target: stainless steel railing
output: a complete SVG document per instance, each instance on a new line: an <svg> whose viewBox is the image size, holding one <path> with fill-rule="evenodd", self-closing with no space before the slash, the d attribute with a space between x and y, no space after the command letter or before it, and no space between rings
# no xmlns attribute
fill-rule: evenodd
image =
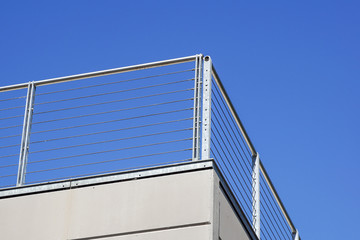
<svg viewBox="0 0 360 240"><path fill-rule="evenodd" d="M0 87L0 188L5 188L133 169L190 161L205 160L213 158L232 192L237 202L259 239L301 239L262 163L215 69L209 56L195 55L187 57L58 78Z"/></svg>
<svg viewBox="0 0 360 240"><path fill-rule="evenodd" d="M262 162L235 109L209 57L208 69L211 69L211 73L212 93L208 100L212 102L211 137L212 137L210 150L214 158L217 162L244 213L252 224L255 232L259 239L300 239L298 231L295 227L278 194Z"/></svg>
<svg viewBox="0 0 360 240"><path fill-rule="evenodd" d="M103 71L9 86L0 88L1 96L15 92L21 92L21 96L0 99L0 104L12 106L1 108L4 113L0 119L7 124L1 130L2 138L0 156L0 187L7 187L51 181L137 168L173 163L192 160L194 132L194 123L198 124L194 119L194 99L199 97L194 90L197 86L199 70L195 64L199 64L198 56L188 57ZM9 105L8 101L19 101L23 101L17 106ZM10 145L4 142L11 138L15 139ZM13 123L15 118L23 122Z"/></svg>
<svg viewBox="0 0 360 240"><path fill-rule="evenodd" d="M18 168L18 161L19 151L21 143L21 138L23 129L24 113L25 106L26 100L26 89L17 89L15 90L1 93L0 106L0 183L0 187L13 186L16 184L16 180Z"/></svg>

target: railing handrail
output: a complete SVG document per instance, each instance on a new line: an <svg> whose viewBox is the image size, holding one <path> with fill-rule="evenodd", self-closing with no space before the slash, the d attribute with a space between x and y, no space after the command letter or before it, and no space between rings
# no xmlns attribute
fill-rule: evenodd
<svg viewBox="0 0 360 240"><path fill-rule="evenodd" d="M223 103L229 114L228 116L234 120L233 124L244 143L240 144L249 150L247 156L253 158L252 181L252 192L258 195L252 197L253 210L252 214L254 227L256 234L260 239L260 174L261 172L269 189L273 197L273 201L278 207L278 213L282 214L283 223L288 225L287 230L290 230L296 240L300 239L298 232L270 178L235 108L211 60L210 56L204 56L200 54L190 56L122 67L73 75L30 82L0 87L0 93L3 92L22 89L28 89L26 100L21 148L18 175L17 186L24 184L24 178L18 178L24 176L26 171L29 140L34 102L35 88L41 86L103 76L153 68L191 62L195 62L195 69L191 69L191 71L195 70L195 77L189 80L194 80L194 88L189 89L194 91L194 106L185 110L193 110L193 128L188 128L193 130L193 147L188 149L193 151L192 161L200 160L199 153L201 151L201 159L204 160L210 159L211 137L212 126L211 119L212 112L211 107L212 103L211 98L212 93L211 88L212 78L217 87L217 93L223 101ZM203 88L203 94L200 93ZM200 128L202 132L200 137ZM152 86L160 86L161 84ZM94 142L97 144L102 142ZM130 100L130 98L124 100Z"/></svg>
<svg viewBox="0 0 360 240"><path fill-rule="evenodd" d="M213 63L212 67L212 71L214 79L218 86L220 91L226 102L239 128L244 137L245 140L253 156L253 157L257 155L257 153L253 144L249 136L246 131L244 126L231 101L219 77ZM281 210L285 218L291 229L293 234L296 234L297 230L288 213L283 203L272 182L261 160L262 159L259 160L260 164L260 170L263 174L265 179Z"/></svg>
<svg viewBox="0 0 360 240"><path fill-rule="evenodd" d="M194 68L188 68L189 64L202 61L202 54L189 56L128 66L67 76L36 81L32 81L24 83L0 87L0 93L4 93L4 97L9 93L12 98L2 99L1 104L9 104L6 101L15 99L20 100L26 100L25 104L16 108L16 118L24 117L23 124L11 125L2 129L17 127L19 132L22 125L22 133L17 138L13 138L12 141L20 141L20 154L15 154L16 148L11 148L7 145L6 151L11 151L12 154L2 154L0 158L5 157L14 157L18 155L19 159L16 186L37 182L41 182L39 170L34 170L33 161L27 161L29 155L37 153L41 151L29 151L30 147L30 135L41 132L39 129L44 129L48 132L59 131L54 135L36 135L42 145L36 145L43 152L52 150L70 148L60 136L59 129L69 129L70 119L87 116L97 116L107 114L107 121L98 121L92 122L92 125L101 126L102 131L97 132L109 133L109 127L105 123L117 121L122 121L139 118L154 121L156 117L165 117L173 121L174 116L178 116L184 112L178 113L186 109L186 115L192 111L197 112L198 107L178 108L172 111L167 110L172 106L177 106L180 100L190 102L193 98L190 94L200 83L200 76L194 82L194 78L188 77L184 80L180 76L191 74L194 70ZM78 101L80 99L90 97L107 96L105 95L112 94L108 100L95 100L107 105L103 105L107 110L89 114L89 111L94 111L93 107L98 105L91 102L91 104L80 104L82 100ZM135 134L136 129L128 130L123 134L132 134L139 137L151 137L155 138L155 135L169 133L165 137L169 137L172 133L165 131L168 125L164 124L170 121L163 121L161 127L164 131L159 131L155 134ZM116 85L125 88L120 91L113 91L106 85L121 83L128 83L132 86L132 81L137 81L145 86L128 88L124 85ZM104 76L123 74L122 76L132 76L134 72L139 73L143 77L129 78L125 80L116 80L116 76L109 78L95 80L94 78ZM12 174L4 174L0 176L9 179L16 175L14 170L14 166L10 164L5 165L1 164L0 169L6 173L13 171ZM71 83L81 79L87 79L81 82L62 86L60 91L46 92L47 87L59 83ZM75 145L71 144L74 147L82 147L81 151L87 151L92 154L106 153L114 150L118 151L122 149L114 148L114 147L105 151L92 151L84 144L79 144ZM48 121L35 121L37 131L31 132L33 111L36 119L40 117L39 113L50 113L45 117L49 118ZM55 139L63 142L59 143L64 145L57 148L49 148L48 137L56 135ZM119 110L130 112L130 117L123 118L111 119ZM147 84L145 79L150 78L159 79L159 84ZM71 89L70 94L79 94L84 96L69 98L63 93ZM102 93L86 95L88 87L92 87L89 93L97 90L94 88L101 89ZM47 111L37 112L36 110L42 108L37 106L44 103L48 104L44 109L49 108ZM77 167L73 164L68 164L58 168L59 172L71 167ZM175 97L175 101L165 101L160 99L170 96L166 94L171 94ZM65 120L60 123L67 127L60 128L52 123L58 120ZM36 100L51 98L52 101L41 102L36 104L34 99L36 95ZM138 110L147 108L143 111L155 111L154 113L148 114L140 114ZM2 110L13 116L12 108L7 107ZM27 90L27 96L13 97L24 92L18 90ZM98 146L105 141L92 141L92 146ZM65 102L69 100L77 100L73 103L67 102L65 107L57 108ZM31 174L33 180L25 182L25 176ZM168 141L169 146L179 146L184 143L173 143ZM125 106L116 110L109 110L116 103L116 107ZM147 94L159 88L160 93L155 94ZM172 75L175 80L168 82L163 82L173 78L162 76ZM62 92L62 94L53 96L46 94ZM181 68L182 71L177 71L169 72L172 68L177 69ZM59 114L71 114L68 116L59 118ZM159 71L167 74L158 74L148 75L153 72L158 73ZM73 135L69 131L65 133L68 138ZM32 167L30 172L25 170L28 165ZM124 148L123 151L130 152L132 148ZM21 107L25 108L24 114L20 114ZM63 155L62 158L70 157L74 154ZM81 124L76 127L87 127L87 124ZM56 170L47 168L40 172ZM145 148L150 149L148 145L138 145ZM184 152L192 149L183 147ZM34 93L40 89L45 92ZM193 119L189 116L187 124ZM67 90L67 86L77 86L71 88ZM170 151L158 151L164 154ZM83 166L90 166L90 162L88 162ZM199 116L195 122L201 121ZM184 133L177 132L181 137ZM150 71L140 71L144 69L152 70ZM133 156L140 158L141 154ZM185 66L187 66L187 70L182 70ZM194 128L185 128L180 128L190 130ZM90 160L92 165L96 161ZM126 106L128 102L132 107ZM141 104L148 102L153 104ZM185 137L178 138L188 140ZM56 110L50 109L55 106ZM94 120L96 118L91 118L90 121ZM199 64L195 64L196 69ZM6 124L11 124L9 120ZM186 123L182 122L178 126ZM114 138L118 141L122 139ZM93 85L91 82L98 83ZM2 134L9 133L4 131ZM80 91L71 91L73 90L82 90ZM54 102L52 98L57 99ZM185 157L186 160L192 160ZM149 131L150 127L145 130ZM163 144L166 142L159 141ZM179 97L184 95L187 97ZM5 184L3 186L11 186ZM166 67L171 65L171 68ZM3 120L8 118L1 118ZM138 126L145 126L141 124ZM8 135L3 137L10 137ZM48 161L50 159L44 158ZM140 82L142 80L146 82ZM157 127L160 127L160 123Z"/></svg>
<svg viewBox="0 0 360 240"><path fill-rule="evenodd" d="M200 54L189 56L188 57L177 58L166 60L147 63L116 68L98 71L85 73L56 78L53 78L42 80L32 82L37 86L47 85L49 84L65 82L83 79L88 78L104 76L114 74L127 72L145 69L176 64L190 62L195 60L199 56L203 56ZM0 92L3 92L12 90L23 89L28 87L28 82L24 83L0 87Z"/></svg>

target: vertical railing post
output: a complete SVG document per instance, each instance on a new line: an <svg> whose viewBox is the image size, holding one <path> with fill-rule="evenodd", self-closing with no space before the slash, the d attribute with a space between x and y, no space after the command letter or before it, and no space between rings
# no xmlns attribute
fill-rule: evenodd
<svg viewBox="0 0 360 240"><path fill-rule="evenodd" d="M210 146L211 140L210 142L211 130L211 93L212 71L212 62L210 57L206 56L205 58L204 56L203 71L203 98L202 107L203 105L202 112L202 152L201 157L203 160L211 158L210 157Z"/></svg>
<svg viewBox="0 0 360 240"><path fill-rule="evenodd" d="M17 186L22 186L25 182L25 178L27 162L29 149L30 137L31 128L34 103L35 90L35 86L34 82L30 82L28 85L28 89L25 108L24 119L22 135L20 148L19 161L17 180Z"/></svg>
<svg viewBox="0 0 360 240"><path fill-rule="evenodd" d="M193 152L192 160L194 161L199 160L200 150L200 124L201 96L201 81L202 59L202 55L198 55L196 58L195 65L195 69L194 94L194 98L193 129L193 149L192 154Z"/></svg>
<svg viewBox="0 0 360 240"><path fill-rule="evenodd" d="M252 212L253 228L258 238L260 239L260 162L259 155L257 152L256 154L253 158L252 165Z"/></svg>

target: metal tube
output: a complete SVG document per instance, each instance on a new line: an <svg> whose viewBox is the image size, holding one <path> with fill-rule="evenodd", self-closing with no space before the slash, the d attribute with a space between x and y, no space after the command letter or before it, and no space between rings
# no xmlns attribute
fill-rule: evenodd
<svg viewBox="0 0 360 240"><path fill-rule="evenodd" d="M17 181L16 185L19 186L23 185L22 184L23 176L22 178L23 172L23 157L25 146L25 136L27 127L28 112L30 100L30 96L32 87L30 81L28 84L28 89L27 93L26 100L24 115L23 127L22 132L21 143L19 157L18 172L17 177Z"/></svg>
<svg viewBox="0 0 360 240"><path fill-rule="evenodd" d="M193 158L192 156L193 161L195 161L199 160L199 153L200 149L199 145L200 133L200 110L201 104L200 106L201 96L201 73L202 55L196 58L195 67L195 71L194 92L194 102L193 123Z"/></svg>
<svg viewBox="0 0 360 240"><path fill-rule="evenodd" d="M219 77L213 65L212 70L212 72L215 80L232 114L233 115L238 126L243 135L246 142L253 156L255 156L257 152L256 152L255 148L250 139L237 113ZM265 179L277 202L291 229L293 233L294 231L295 233L296 229L279 196L274 186L261 161L260 159L260 169L263 174Z"/></svg>
<svg viewBox="0 0 360 240"><path fill-rule="evenodd" d="M207 55L204 59L203 80L203 100L202 107L203 105L202 114L202 153L201 157L203 161L204 160L210 159L210 146L211 140L210 142L211 130L211 77L212 61L210 57L208 56Z"/></svg>
<svg viewBox="0 0 360 240"><path fill-rule="evenodd" d="M31 129L33 111L34 103L35 90L35 86L34 82L30 82L29 84L28 82L28 91L25 109L24 120L23 130L21 144L19 159L19 163L17 179L17 186L21 186L24 184L25 180L26 168L29 150L30 135Z"/></svg>
<svg viewBox="0 0 360 240"><path fill-rule="evenodd" d="M176 64L194 61L199 55L195 55L191 56L167 60L148 63L117 68L93 72L68 76L64 77L54 78L43 80L33 82L37 86L47 85L50 84L78 80L88 78L104 76L114 74L127 72L151 68ZM12 85L0 87L0 92L3 92L11 90L22 89L26 88L28 85L26 82L21 84Z"/></svg>
<svg viewBox="0 0 360 240"><path fill-rule="evenodd" d="M253 163L252 170L253 168L252 177L252 212L253 228L255 232L258 237L259 240L260 238L260 166L259 168L260 163L259 154L257 153L253 158Z"/></svg>

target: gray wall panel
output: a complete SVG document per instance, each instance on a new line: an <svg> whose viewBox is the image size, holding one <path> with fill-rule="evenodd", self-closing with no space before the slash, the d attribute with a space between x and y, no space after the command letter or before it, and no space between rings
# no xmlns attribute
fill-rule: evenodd
<svg viewBox="0 0 360 240"><path fill-rule="evenodd" d="M227 199L224 195L225 194L220 194L220 236L222 240L247 240L251 239L247 234L245 229L241 223L238 219Z"/></svg>
<svg viewBox="0 0 360 240"><path fill-rule="evenodd" d="M219 232L222 240L241 240L249 239L226 198L219 188L219 179L213 169L205 169L201 170L179 173L91 186L5 198L0 199L0 239L13 240L23 239L32 240L92 239L111 240L153 240L177 239L218 240Z"/></svg>

